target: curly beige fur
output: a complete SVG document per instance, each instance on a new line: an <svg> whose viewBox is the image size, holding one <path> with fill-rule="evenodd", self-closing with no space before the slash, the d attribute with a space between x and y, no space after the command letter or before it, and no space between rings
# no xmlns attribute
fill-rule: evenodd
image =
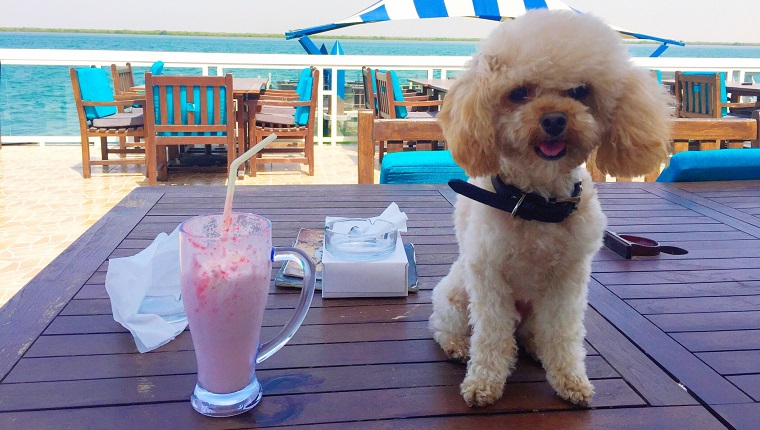
<svg viewBox="0 0 760 430"><path fill-rule="evenodd" d="M594 390L586 375L583 322L592 258L601 245L606 222L589 175L582 166L594 154L599 168L614 175L635 176L653 171L666 158L670 110L668 96L651 76L633 65L618 35L593 16L562 12L530 11L521 18L502 24L487 38L447 95L439 118L455 161L464 168L474 185L491 190L490 176L495 175L525 191L556 198L569 197L575 183L582 180L583 190L576 212L559 224L528 221L460 196L455 209L455 223L460 255L448 274L434 289L430 324L434 338L451 358L467 362L467 373L460 390L468 405L488 405L501 397L505 382L517 363L517 332L524 347L543 363L549 383L560 397L577 404L588 405ZM546 116L562 116L562 133L548 132Z"/></svg>

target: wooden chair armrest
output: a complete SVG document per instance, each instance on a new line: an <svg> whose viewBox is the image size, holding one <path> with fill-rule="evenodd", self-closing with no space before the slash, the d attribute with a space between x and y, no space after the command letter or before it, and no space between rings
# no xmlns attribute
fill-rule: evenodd
<svg viewBox="0 0 760 430"><path fill-rule="evenodd" d="M129 101L131 100L139 102L145 102L145 93L131 92L129 93L125 93L114 95L114 99L118 101Z"/></svg>
<svg viewBox="0 0 760 430"><path fill-rule="evenodd" d="M429 96L425 95L414 95L406 96L405 94L404 100L408 102L415 101L427 101L431 100Z"/></svg>
<svg viewBox="0 0 760 430"><path fill-rule="evenodd" d="M261 94L261 96L274 95L278 96L281 95L297 95L296 91L292 90L270 89L265 89Z"/></svg>
<svg viewBox="0 0 760 430"><path fill-rule="evenodd" d="M760 108L760 102L745 102L741 103L737 102L731 102L729 103L724 103L723 106L730 108Z"/></svg>
<svg viewBox="0 0 760 430"><path fill-rule="evenodd" d="M307 106L311 106L311 101L285 100L259 100L257 104L259 108L263 106L275 106L290 107Z"/></svg>
<svg viewBox="0 0 760 430"><path fill-rule="evenodd" d="M419 107L424 106L441 106L442 104L442 100L429 100L427 101L398 102L394 103L399 106Z"/></svg>
<svg viewBox="0 0 760 430"><path fill-rule="evenodd" d="M129 99L110 101L104 102L94 101L90 101L84 100L80 102L82 106L106 106L125 107L129 107L137 103L145 103L145 98L140 99Z"/></svg>

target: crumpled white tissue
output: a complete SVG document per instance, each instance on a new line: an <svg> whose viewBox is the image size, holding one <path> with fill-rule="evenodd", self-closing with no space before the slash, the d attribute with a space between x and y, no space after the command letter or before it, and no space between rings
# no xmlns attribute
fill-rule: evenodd
<svg viewBox="0 0 760 430"><path fill-rule="evenodd" d="M367 218L371 222L355 233L370 234L378 232L384 229L385 226L373 224L376 220L383 220L395 225L398 232L406 232L407 230L406 222L408 218L405 212L400 211L399 206L393 201L379 216ZM352 227L359 227L349 223L345 223L337 225L333 227L333 232L347 234ZM325 222L328 222L340 219L340 217L327 217Z"/></svg>
<svg viewBox="0 0 760 430"><path fill-rule="evenodd" d="M171 323L158 315L165 311L170 312L175 309L181 297L179 262L179 227L169 235L161 233L146 249L131 257L115 258L110 259L105 284L111 303L114 320L118 322L132 333L138 350L142 353L155 349L169 342L185 329L187 322L186 318ZM143 313L139 312L147 295L153 300L149 312L144 305Z"/></svg>

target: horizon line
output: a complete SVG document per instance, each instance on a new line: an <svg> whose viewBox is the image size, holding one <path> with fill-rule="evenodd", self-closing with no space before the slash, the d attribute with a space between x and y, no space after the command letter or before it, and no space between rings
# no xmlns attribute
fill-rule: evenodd
<svg viewBox="0 0 760 430"><path fill-rule="evenodd" d="M274 33L239 33L169 30L138 30L82 29L22 27L0 27L0 32L52 33L93 34L131 34L135 35L174 36L219 37L281 38L285 38L284 34ZM338 39L361 40L396 40L451 41L478 42L481 38L452 38L397 36L335 36L313 35L313 39ZM756 46L760 46L760 43L740 42L713 42L691 41L684 43L698 45ZM625 40L626 44L658 45L660 43L649 41L643 41Z"/></svg>

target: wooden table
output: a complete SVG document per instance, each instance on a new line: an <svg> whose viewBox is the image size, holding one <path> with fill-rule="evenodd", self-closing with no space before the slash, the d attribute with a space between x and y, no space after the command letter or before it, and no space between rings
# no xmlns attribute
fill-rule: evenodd
<svg viewBox="0 0 760 430"><path fill-rule="evenodd" d="M449 90L455 79L423 79L412 78L407 79L414 84L421 85L426 92L430 95L436 98L442 98Z"/></svg>
<svg viewBox="0 0 760 430"><path fill-rule="evenodd" d="M731 102L739 102L739 97L744 96L751 96L760 97L760 84L755 83L751 83L732 81L726 80L726 91L731 94Z"/></svg>
<svg viewBox="0 0 760 430"><path fill-rule="evenodd" d="M523 357L508 382L503 399L486 408L468 409L458 392L466 366L447 361L427 329L432 289L458 255L452 220L453 192L439 185L256 186L237 187L235 209L259 213L273 220L275 245L290 245L300 227L320 228L326 215L375 216L394 200L409 217L409 230L402 238L416 246L420 291L402 299L315 299L302 327L289 344L258 368L265 392L262 402L251 412L234 418L210 419L195 413L188 400L196 380L194 355L189 331L156 351L139 355L130 334L113 321L104 283L108 258L136 254L162 232L168 232L189 216L223 209L224 187L143 187L133 191L49 265L0 310L0 429L87 428L236 428L292 426L324 429L453 428L636 428L701 429L726 428L719 420L741 429L757 428L760 414L760 181L683 184L635 183L601 183L597 185L612 231L642 235L689 249L689 255L650 257L627 261L603 248L594 259L587 317L587 369L596 389L592 410L579 409L555 397L539 364ZM294 291L271 287L264 332L269 337L289 316L298 299Z"/></svg>

